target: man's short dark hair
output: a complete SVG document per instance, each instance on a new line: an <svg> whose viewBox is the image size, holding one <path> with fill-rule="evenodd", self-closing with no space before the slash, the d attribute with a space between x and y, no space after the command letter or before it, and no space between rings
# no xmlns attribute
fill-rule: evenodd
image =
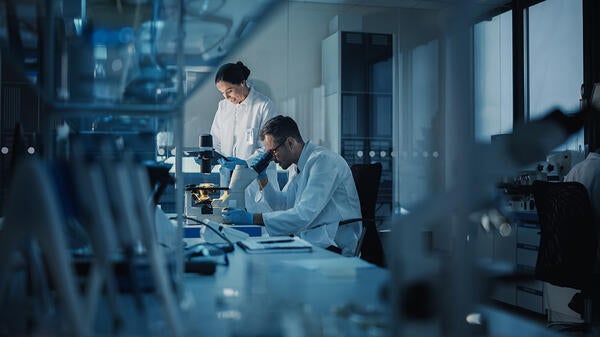
<svg viewBox="0 0 600 337"><path fill-rule="evenodd" d="M268 120L262 128L260 134L260 139L263 140L267 134L271 135L278 143L284 142L287 137L291 137L303 144L303 140L299 131L298 127L296 123L291 117L279 115Z"/></svg>

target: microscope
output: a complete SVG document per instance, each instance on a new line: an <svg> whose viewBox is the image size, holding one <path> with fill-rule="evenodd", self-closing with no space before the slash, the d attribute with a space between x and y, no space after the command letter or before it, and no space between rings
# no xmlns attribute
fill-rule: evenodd
<svg viewBox="0 0 600 337"><path fill-rule="evenodd" d="M228 187L219 187L212 183L204 183L196 185L188 185L185 189L185 215L200 220L207 219L219 223L223 222L221 214L224 208L245 208L245 191L247 186L255 180L257 176L267 168L272 158L272 153L266 153L262 159L254 165L250 167L246 165L237 165L231 175L231 179L221 179L221 181L229 181ZM200 162L201 172L207 174L211 173L212 168L218 158L222 158L226 160L226 158L214 150L212 142L212 136L208 134L200 136L200 150L195 153ZM221 197L212 197L222 192Z"/></svg>

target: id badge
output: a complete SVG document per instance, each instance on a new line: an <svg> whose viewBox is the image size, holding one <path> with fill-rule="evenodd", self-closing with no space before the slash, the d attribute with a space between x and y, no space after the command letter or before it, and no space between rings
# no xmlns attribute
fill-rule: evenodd
<svg viewBox="0 0 600 337"><path fill-rule="evenodd" d="M251 129L247 129L245 133L246 143L250 145L254 145L254 128L249 128Z"/></svg>

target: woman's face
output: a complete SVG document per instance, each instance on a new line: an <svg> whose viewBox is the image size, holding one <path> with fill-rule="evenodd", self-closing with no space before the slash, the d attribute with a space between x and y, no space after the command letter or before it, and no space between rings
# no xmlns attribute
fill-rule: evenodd
<svg viewBox="0 0 600 337"><path fill-rule="evenodd" d="M227 99L234 104L238 104L244 101L247 96L249 92L249 88L246 85L245 80L240 84L234 84L224 81L218 81L216 84L218 91L223 95L225 99Z"/></svg>

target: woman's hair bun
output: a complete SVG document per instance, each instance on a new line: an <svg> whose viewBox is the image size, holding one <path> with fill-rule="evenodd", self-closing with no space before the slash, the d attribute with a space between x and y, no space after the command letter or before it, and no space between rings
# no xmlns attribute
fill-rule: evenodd
<svg viewBox="0 0 600 337"><path fill-rule="evenodd" d="M245 80L247 80L251 72L249 68L244 65L243 62L239 61L235 64L239 66L241 71L243 75Z"/></svg>

